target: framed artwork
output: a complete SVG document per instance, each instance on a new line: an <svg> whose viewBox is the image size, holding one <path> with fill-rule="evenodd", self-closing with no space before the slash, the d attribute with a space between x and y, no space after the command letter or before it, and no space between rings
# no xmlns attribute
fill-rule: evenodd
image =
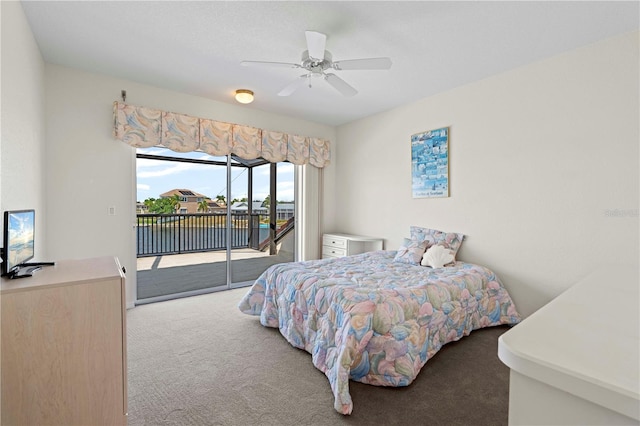
<svg viewBox="0 0 640 426"><path fill-rule="evenodd" d="M449 197L449 156L448 152L449 134L449 128L445 127L411 135L412 194L414 198L424 198Z"/></svg>

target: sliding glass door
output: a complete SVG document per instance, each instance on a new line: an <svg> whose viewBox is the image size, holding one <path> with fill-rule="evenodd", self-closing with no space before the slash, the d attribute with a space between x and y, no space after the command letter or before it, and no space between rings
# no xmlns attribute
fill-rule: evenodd
<svg viewBox="0 0 640 426"><path fill-rule="evenodd" d="M138 272L137 304L197 294L251 284L269 265L293 260L294 222L294 167L288 163L272 164L260 159L247 161L236 157L213 157L201 152L177 153L163 148L156 147L137 150L137 242Z"/></svg>
<svg viewBox="0 0 640 426"><path fill-rule="evenodd" d="M250 285L270 266L279 263L294 261L295 227L295 215L294 166L289 163L267 163L262 162L246 169L246 181L232 178L230 187L233 194L243 194L242 198L231 205L231 215L236 219L240 218L241 223L236 222L233 226L239 226L246 229L247 247L231 250L230 272L232 287ZM248 191L245 197L243 191L246 187Z"/></svg>

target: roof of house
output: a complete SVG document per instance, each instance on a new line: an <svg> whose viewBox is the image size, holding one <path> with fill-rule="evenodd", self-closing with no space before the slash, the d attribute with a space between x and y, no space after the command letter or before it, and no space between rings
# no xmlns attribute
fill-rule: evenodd
<svg viewBox="0 0 640 426"><path fill-rule="evenodd" d="M160 194L160 197L171 197L175 195L177 195L183 197L195 197L210 198L205 195L196 192L189 189L173 189L171 190L166 192L162 194Z"/></svg>
<svg viewBox="0 0 640 426"><path fill-rule="evenodd" d="M231 205L231 209L234 210L247 210L248 208L248 202L240 201L242 202L237 202ZM262 202L258 201L253 201L252 204L252 209L253 211L260 210L265 210L268 208L262 207Z"/></svg>
<svg viewBox="0 0 640 426"><path fill-rule="evenodd" d="M258 201L254 201L252 204L252 211L268 211L270 207L266 206L262 206L262 202ZM292 203L279 203L275 206L277 210L293 210L296 204ZM247 202L237 202L231 205L231 210L247 210L248 206Z"/></svg>

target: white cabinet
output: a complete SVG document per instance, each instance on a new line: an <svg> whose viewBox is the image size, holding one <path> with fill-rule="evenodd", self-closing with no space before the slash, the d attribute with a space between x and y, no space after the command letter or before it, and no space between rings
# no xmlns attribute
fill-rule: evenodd
<svg viewBox="0 0 640 426"><path fill-rule="evenodd" d="M640 386L638 380L640 376L640 329L638 321L639 279L638 266L606 265L581 280L507 332L500 336L498 344L498 357L511 368L509 391L509 425L640 425Z"/></svg>
<svg viewBox="0 0 640 426"><path fill-rule="evenodd" d="M8 425L126 425L127 398L125 278L117 259L112 257L91 259L60 261L37 272L32 277L12 280L3 278L1 284L1 423Z"/></svg>
<svg viewBox="0 0 640 426"><path fill-rule="evenodd" d="M323 234L322 258L332 258L346 256L384 249L383 248L383 239L377 238L337 233Z"/></svg>

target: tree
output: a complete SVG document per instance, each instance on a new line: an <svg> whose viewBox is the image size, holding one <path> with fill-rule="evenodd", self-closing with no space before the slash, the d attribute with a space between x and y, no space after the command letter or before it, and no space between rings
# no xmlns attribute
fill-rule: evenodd
<svg viewBox="0 0 640 426"><path fill-rule="evenodd" d="M180 205L181 198L178 194L174 194L173 196L169 198L171 204L173 208L174 212L177 212L181 207L181 203Z"/></svg>
<svg viewBox="0 0 640 426"><path fill-rule="evenodd" d="M221 204L226 204L226 197L223 195L217 195L216 197L216 201L219 202L223 203Z"/></svg>
<svg viewBox="0 0 640 426"><path fill-rule="evenodd" d="M175 200L168 198L158 198L160 199L149 198L143 202L148 208L150 213L163 214L171 214L175 213Z"/></svg>
<svg viewBox="0 0 640 426"><path fill-rule="evenodd" d="M209 207L207 199L204 199L198 203L198 206L197 211L205 213L207 212Z"/></svg>
<svg viewBox="0 0 640 426"><path fill-rule="evenodd" d="M269 207L270 205L271 200L270 199L270 195L267 195L264 200L262 204L262 207Z"/></svg>
<svg viewBox="0 0 640 426"><path fill-rule="evenodd" d="M150 212L153 212L152 206L153 207L156 201L155 198L149 198L145 200L144 200L143 204L148 208L146 209Z"/></svg>

